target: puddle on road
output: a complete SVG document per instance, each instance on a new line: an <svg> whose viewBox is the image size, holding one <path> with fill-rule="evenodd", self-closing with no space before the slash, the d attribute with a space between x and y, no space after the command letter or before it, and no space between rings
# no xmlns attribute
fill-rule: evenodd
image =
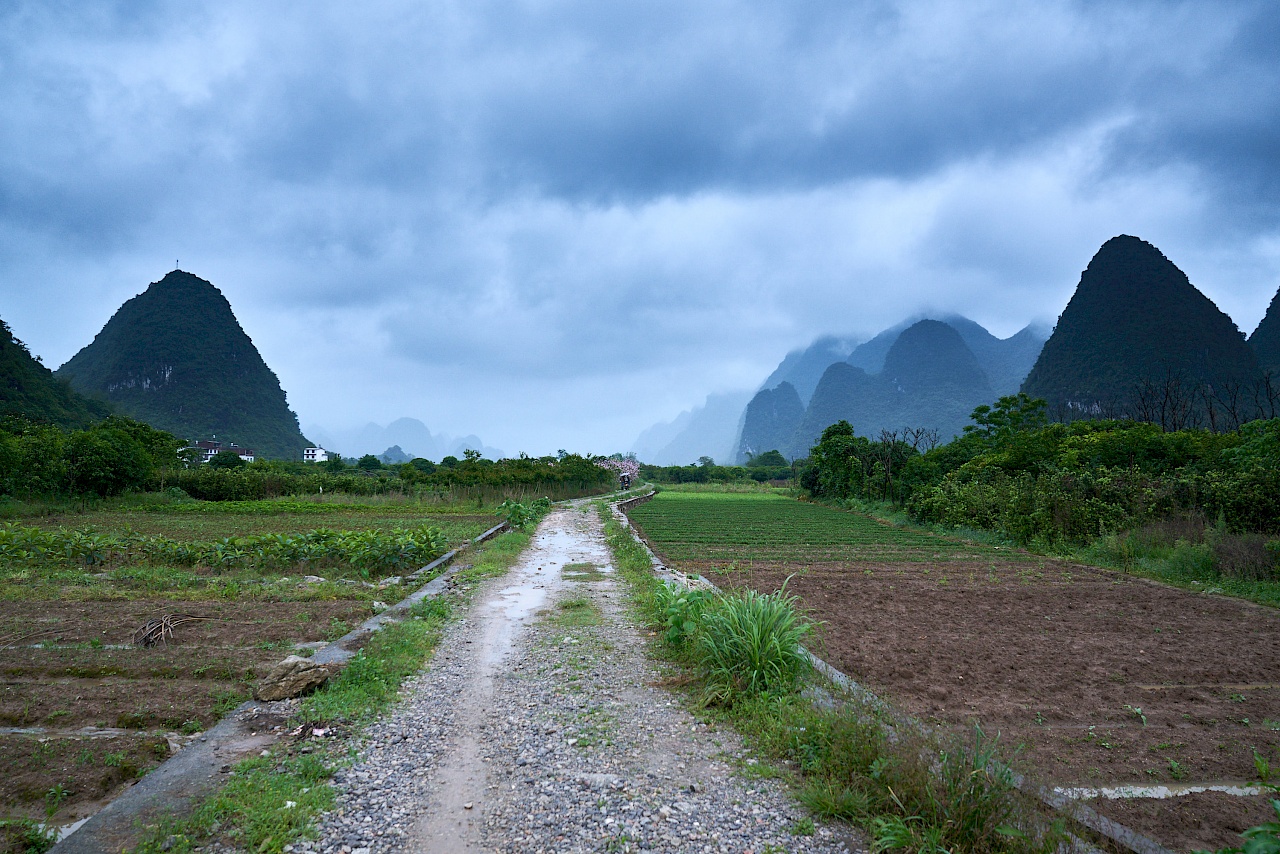
<svg viewBox="0 0 1280 854"><path fill-rule="evenodd" d="M580 527L567 510L554 528L549 524L534 538L529 550L508 576L509 583L482 605L478 615L486 625L479 652L485 675L491 677L495 669L512 650L517 632L544 608L553 594L568 583L561 571L566 565L590 563L603 568L609 562L603 545L591 539L585 526Z"/></svg>

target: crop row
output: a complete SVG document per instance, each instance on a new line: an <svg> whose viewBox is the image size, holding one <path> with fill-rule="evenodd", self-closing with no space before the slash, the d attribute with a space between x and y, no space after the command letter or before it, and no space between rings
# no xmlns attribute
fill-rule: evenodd
<svg viewBox="0 0 1280 854"><path fill-rule="evenodd" d="M973 552L974 546L921 531L897 528L863 515L774 495L673 493L662 492L651 501L632 510L630 515L653 544L660 546L669 558L680 560L859 561L913 561L946 559Z"/></svg>
<svg viewBox="0 0 1280 854"><path fill-rule="evenodd" d="M365 577L393 574L417 568L443 553L448 548L448 539L438 528L427 526L386 531L338 531L322 528L299 534L268 534L257 536L231 537L209 542L183 542L160 536L149 536L130 531L102 533L87 529L44 529L13 524L0 525L0 564L115 566L140 565L202 566L217 569L279 569L287 567L315 568L348 565Z"/></svg>

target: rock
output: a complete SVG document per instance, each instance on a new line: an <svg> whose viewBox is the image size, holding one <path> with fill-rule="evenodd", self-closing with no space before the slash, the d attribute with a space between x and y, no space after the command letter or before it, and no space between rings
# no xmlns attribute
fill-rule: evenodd
<svg viewBox="0 0 1280 854"><path fill-rule="evenodd" d="M326 583L326 578L314 575L305 575L303 578L301 583L306 584L315 584Z"/></svg>
<svg viewBox="0 0 1280 854"><path fill-rule="evenodd" d="M299 696L318 687L341 668L335 664L319 664L307 658L291 655L277 664L265 677L260 680L254 691L255 699L265 702L280 700Z"/></svg>
<svg viewBox="0 0 1280 854"><path fill-rule="evenodd" d="M389 605L387 603L376 600L371 605L372 610L376 613L379 613L388 609Z"/></svg>

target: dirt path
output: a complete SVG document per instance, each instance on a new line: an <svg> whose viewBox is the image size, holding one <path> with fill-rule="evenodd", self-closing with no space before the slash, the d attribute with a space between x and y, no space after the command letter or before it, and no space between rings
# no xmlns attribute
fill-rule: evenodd
<svg viewBox="0 0 1280 854"><path fill-rule="evenodd" d="M468 619L452 628L429 667L406 687L404 703L370 730L359 762L337 779L339 806L322 821L318 841L294 844L292 851L352 852L627 851L849 851L830 829L812 824L775 782L757 777L736 735L701 724L659 685L663 675L644 655L645 636L629 621L594 507L578 506L555 510L542 523L529 550L505 577L492 581L480 593Z"/></svg>

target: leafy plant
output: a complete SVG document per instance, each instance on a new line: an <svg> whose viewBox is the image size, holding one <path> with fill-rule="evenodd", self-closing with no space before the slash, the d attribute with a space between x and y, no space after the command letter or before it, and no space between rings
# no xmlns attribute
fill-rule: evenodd
<svg viewBox="0 0 1280 854"><path fill-rule="evenodd" d="M516 529L522 529L528 525L537 521L551 508L551 501L546 498L540 498L528 504L507 499L497 508L497 515L505 519L509 526Z"/></svg>
<svg viewBox="0 0 1280 854"><path fill-rule="evenodd" d="M707 606L712 600L711 594L706 590L686 588L670 583L665 583L656 589L657 606L662 614L662 619L666 629L665 640L678 650L686 653L693 638L698 629L700 620Z"/></svg>

